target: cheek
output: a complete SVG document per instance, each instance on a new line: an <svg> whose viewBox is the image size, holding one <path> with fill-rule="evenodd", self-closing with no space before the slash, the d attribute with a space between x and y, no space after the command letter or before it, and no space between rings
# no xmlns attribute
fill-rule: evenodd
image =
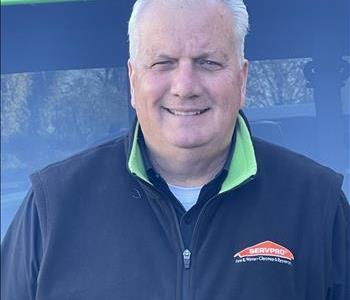
<svg viewBox="0 0 350 300"><path fill-rule="evenodd" d="M136 86L135 93L136 102L140 102L139 105L146 106L151 106L156 104L166 95L167 91L167 85L165 80L160 76L151 75L153 76L145 76L139 80L139 85Z"/></svg>
<svg viewBox="0 0 350 300"><path fill-rule="evenodd" d="M222 109L228 110L231 112L237 110L240 104L240 90L239 85L231 80L219 80L217 81L212 81L210 85L211 96L213 100L217 106L222 107Z"/></svg>

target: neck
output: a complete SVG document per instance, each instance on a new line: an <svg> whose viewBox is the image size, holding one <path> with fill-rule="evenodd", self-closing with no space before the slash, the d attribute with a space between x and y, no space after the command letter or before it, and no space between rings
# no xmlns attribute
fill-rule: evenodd
<svg viewBox="0 0 350 300"><path fill-rule="evenodd" d="M214 178L224 166L229 152L230 144L229 144L219 151L215 148L215 152L211 151L206 151L200 148L196 149L177 149L171 153L160 153L152 150L146 142L150 159L155 169L165 180L169 184L185 187L203 186Z"/></svg>

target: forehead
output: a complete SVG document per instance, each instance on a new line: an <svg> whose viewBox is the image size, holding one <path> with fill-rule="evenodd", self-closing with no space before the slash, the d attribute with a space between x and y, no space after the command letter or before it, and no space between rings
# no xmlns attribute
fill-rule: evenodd
<svg viewBox="0 0 350 300"><path fill-rule="evenodd" d="M227 8L222 3L208 3L204 1L202 4L179 4L169 3L167 4L156 2L148 6L143 13L139 24L138 33L140 42L138 46L140 51L149 55L157 54L169 48L175 51L190 51L199 50L212 53L232 51L234 42L233 33L233 20Z"/></svg>

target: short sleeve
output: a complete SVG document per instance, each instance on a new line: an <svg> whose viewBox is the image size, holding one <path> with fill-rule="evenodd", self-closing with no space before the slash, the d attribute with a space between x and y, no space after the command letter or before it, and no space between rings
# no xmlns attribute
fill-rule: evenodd
<svg viewBox="0 0 350 300"><path fill-rule="evenodd" d="M42 235L40 228L39 218L33 190L31 189L28 193L22 204L16 214L4 238L1 248L1 299L12 300L28 300L35 299L37 283L36 285L43 250Z"/></svg>

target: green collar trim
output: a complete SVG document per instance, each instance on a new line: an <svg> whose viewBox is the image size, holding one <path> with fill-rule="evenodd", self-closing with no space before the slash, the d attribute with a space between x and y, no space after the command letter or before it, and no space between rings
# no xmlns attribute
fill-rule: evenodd
<svg viewBox="0 0 350 300"><path fill-rule="evenodd" d="M226 192L237 187L241 184L248 180L252 177L257 173L257 166L254 149L249 131L247 126L242 116L238 115L236 126L238 126L236 132L236 142L234 146L234 150L228 173L226 179L225 179L219 192L219 194Z"/></svg>
<svg viewBox="0 0 350 300"><path fill-rule="evenodd" d="M132 147L128 163L128 167L131 173L135 175L152 185L148 178L145 167L143 161L141 151L139 147L138 141L138 133L140 129L140 126L138 120L135 129L133 139Z"/></svg>
<svg viewBox="0 0 350 300"><path fill-rule="evenodd" d="M248 128L243 118L239 115L237 120L236 141L232 158L227 176L222 185L219 194L223 193L238 186L248 180L257 173L257 165L253 145ZM128 163L128 167L130 172L152 185L148 178L137 139L140 128L139 122L137 122L134 133L132 146Z"/></svg>

